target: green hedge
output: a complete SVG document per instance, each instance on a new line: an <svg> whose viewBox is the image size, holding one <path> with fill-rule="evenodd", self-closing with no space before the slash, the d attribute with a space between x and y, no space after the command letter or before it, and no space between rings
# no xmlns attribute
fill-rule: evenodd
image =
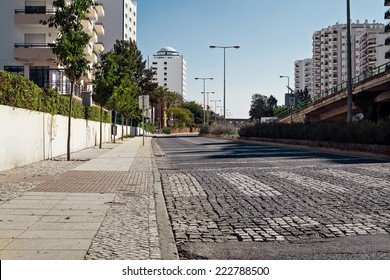
<svg viewBox="0 0 390 280"><path fill-rule="evenodd" d="M376 123L365 121L354 123L349 125L345 123L313 123L309 124L299 123L288 124L278 123L269 123L249 125L240 128L239 133L240 137L252 137L278 139L310 140L313 141L324 141L340 143L374 144L383 145L390 145L390 122L380 122Z"/></svg>
<svg viewBox="0 0 390 280"><path fill-rule="evenodd" d="M4 105L12 107L22 108L35 111L46 112L55 115L57 114L67 116L69 111L69 96L61 95L53 89L42 89L25 77L18 75L14 75L8 72L0 71L0 105ZM72 117L77 118L83 118L94 121L100 121L100 108L95 106L91 107L84 107L80 101L74 98L73 101ZM111 117L108 112L104 111L103 121L107 123L111 123Z"/></svg>

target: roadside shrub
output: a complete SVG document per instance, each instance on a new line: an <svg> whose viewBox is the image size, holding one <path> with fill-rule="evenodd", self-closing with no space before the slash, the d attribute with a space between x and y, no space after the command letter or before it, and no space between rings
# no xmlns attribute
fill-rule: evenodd
<svg viewBox="0 0 390 280"><path fill-rule="evenodd" d="M8 106L49 113L53 115L59 114L60 115L68 116L69 108L69 96L60 95L58 92L53 89L41 89L34 83L28 79L20 75L14 75L5 71L0 71L0 105L4 105ZM95 106L88 108L84 107L78 99L74 98L73 101L72 117L77 118L85 118L94 121L100 121L100 108ZM108 112L104 111L103 121L107 123L111 123L111 117Z"/></svg>
<svg viewBox="0 0 390 280"><path fill-rule="evenodd" d="M162 131L163 134L171 134L171 132L169 128L163 128Z"/></svg>
<svg viewBox="0 0 390 280"><path fill-rule="evenodd" d="M221 135L232 135L237 134L237 128L231 125L213 124L214 125L202 127L200 131L200 134L204 134Z"/></svg>
<svg viewBox="0 0 390 280"><path fill-rule="evenodd" d="M363 122L354 123L349 125L345 123L313 123L309 124L299 123L288 124L278 123L267 123L248 125L240 128L239 133L240 137L255 137L260 138L283 139L305 140L318 141L324 141L340 143L375 144L384 145L390 145L390 122L380 122L376 123L365 121Z"/></svg>

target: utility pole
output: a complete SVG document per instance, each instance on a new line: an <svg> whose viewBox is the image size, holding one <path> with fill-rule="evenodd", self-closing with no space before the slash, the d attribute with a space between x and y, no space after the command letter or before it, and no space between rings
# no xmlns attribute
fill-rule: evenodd
<svg viewBox="0 0 390 280"><path fill-rule="evenodd" d="M347 107L347 122L348 124L352 123L352 97L353 93L352 84L352 53L351 32L351 26L350 5L350 0L347 0L347 52L348 60L347 64L348 72L347 84L348 88Z"/></svg>

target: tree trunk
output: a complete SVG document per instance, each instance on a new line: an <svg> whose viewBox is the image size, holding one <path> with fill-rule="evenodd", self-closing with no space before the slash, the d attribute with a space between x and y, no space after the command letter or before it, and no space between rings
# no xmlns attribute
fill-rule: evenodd
<svg viewBox="0 0 390 280"><path fill-rule="evenodd" d="M121 116L122 131L121 139L123 142L123 140L124 136L123 138L124 132L124 118L125 117Z"/></svg>
<svg viewBox="0 0 390 280"><path fill-rule="evenodd" d="M103 114L103 107L101 103L100 108L100 136L99 149L102 149L102 130Z"/></svg>
<svg viewBox="0 0 390 280"><path fill-rule="evenodd" d="M67 161L69 161L71 160L70 153L71 135L71 123L72 113L73 97L74 85L74 81L71 81L71 93L69 102L69 106L68 123L68 128L67 145Z"/></svg>

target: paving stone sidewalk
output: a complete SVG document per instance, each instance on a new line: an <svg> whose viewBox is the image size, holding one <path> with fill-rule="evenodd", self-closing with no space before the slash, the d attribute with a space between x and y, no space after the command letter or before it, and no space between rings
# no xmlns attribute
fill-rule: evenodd
<svg viewBox="0 0 390 280"><path fill-rule="evenodd" d="M145 146L142 145L142 137L125 140L122 144L106 144L103 150L91 149L72 155L77 161L68 162L60 160L42 162L26 167L0 173L0 259L125 259L140 260L161 258L160 245L156 216L154 191L153 156L151 149L151 138L145 138Z"/></svg>

